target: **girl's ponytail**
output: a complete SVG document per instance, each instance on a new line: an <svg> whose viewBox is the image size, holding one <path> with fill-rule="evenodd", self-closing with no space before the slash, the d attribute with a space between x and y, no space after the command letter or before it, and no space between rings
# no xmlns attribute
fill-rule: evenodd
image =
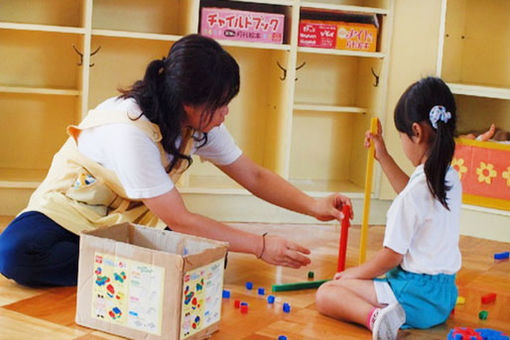
<svg viewBox="0 0 510 340"><path fill-rule="evenodd" d="M428 157L424 165L424 170L426 175L428 187L431 192L440 202L444 206L448 209L448 205L446 199L446 193L450 188L445 181L446 172L447 172L455 150L455 145L453 133L454 131L451 127L452 123L448 121L452 120L452 114L446 110L443 106L434 106L430 112L431 125L435 131L435 136L429 149ZM434 117L433 112L439 113Z"/></svg>

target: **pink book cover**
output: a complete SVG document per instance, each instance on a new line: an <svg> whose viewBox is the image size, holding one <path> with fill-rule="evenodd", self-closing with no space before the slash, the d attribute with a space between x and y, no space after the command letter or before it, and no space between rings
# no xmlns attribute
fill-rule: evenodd
<svg viewBox="0 0 510 340"><path fill-rule="evenodd" d="M200 34L216 39L249 41L254 42L281 44L283 42L284 16L283 14L244 11L225 8L210 8L204 7L202 9Z"/></svg>

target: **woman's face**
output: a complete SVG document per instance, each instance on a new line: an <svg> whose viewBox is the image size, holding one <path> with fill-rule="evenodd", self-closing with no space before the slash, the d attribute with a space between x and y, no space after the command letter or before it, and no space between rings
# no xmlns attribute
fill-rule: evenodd
<svg viewBox="0 0 510 340"><path fill-rule="evenodd" d="M185 124L191 127L196 130L206 133L215 127L219 126L224 122L225 118L229 111L227 104L215 110L210 117L205 111L205 105L197 106L184 105L185 110L186 114L186 119Z"/></svg>

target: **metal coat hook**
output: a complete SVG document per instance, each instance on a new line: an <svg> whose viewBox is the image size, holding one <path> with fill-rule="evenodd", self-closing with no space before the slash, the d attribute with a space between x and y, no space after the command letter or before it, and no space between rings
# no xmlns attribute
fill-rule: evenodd
<svg viewBox="0 0 510 340"><path fill-rule="evenodd" d="M371 72L375 79L375 83L372 85L375 87L377 87L379 83L380 75L377 75L374 70L372 66L371 68Z"/></svg>
<svg viewBox="0 0 510 340"><path fill-rule="evenodd" d="M76 64L79 66L81 66L83 63L83 54L78 50L74 44L72 46L75 51L80 57L80 62ZM90 56L92 57L93 56L101 49L101 46L99 46L95 51L91 52ZM88 66L91 67L92 67L96 64L94 63L93 63Z"/></svg>
<svg viewBox="0 0 510 340"><path fill-rule="evenodd" d="M279 62L280 61L276 61L277 66L283 71L283 76L280 77L280 80L285 80L287 75L287 69L282 66ZM306 65L306 62L303 62L302 64L296 67L296 71L300 69ZM299 78L295 78L296 82L298 79Z"/></svg>

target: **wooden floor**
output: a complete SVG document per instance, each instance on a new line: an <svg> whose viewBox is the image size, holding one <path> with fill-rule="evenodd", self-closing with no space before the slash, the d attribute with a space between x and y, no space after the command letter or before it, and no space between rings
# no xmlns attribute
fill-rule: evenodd
<svg viewBox="0 0 510 340"><path fill-rule="evenodd" d="M266 300L258 297L255 290L249 292L245 288L245 281L253 281L254 288L265 287L267 292L276 281L289 282L306 281L309 269L315 272L315 279L329 278L334 274L337 258L339 232L338 227L319 225L280 225L273 227L262 224L257 225L235 224L241 228L249 228L257 232L268 231L277 234L285 235L312 249L312 265L299 270L279 269L256 260L253 256L230 253L225 278L225 289L231 290L232 298L224 300L220 330L211 338L217 340L259 340L277 339L279 335L286 335L289 340L306 339L371 339L371 333L363 327L330 319L319 314L315 305L315 290L277 293L277 302L274 307L267 304ZM494 263L493 256L494 252L510 251L510 244L461 236L461 249L463 256L463 267L457 278L460 295L466 297L466 304L458 306L446 324L427 330L408 330L399 332L399 339L444 339L451 328L457 326L498 329L510 334L510 262ZM83 339L100 340L121 338L79 326L74 323L76 292L75 287L38 289L22 287L0 276L0 339L14 340L19 339ZM355 226L350 230L347 267L353 266L357 262L359 239L359 227ZM383 227L374 226L369 229L368 258L381 246L384 231ZM480 296L490 292L498 293L496 303L481 306ZM242 314L233 306L235 298L249 303L249 314ZM478 319L478 312L483 309L489 312L488 319L484 321ZM283 301L291 304L291 312L287 314L282 312ZM0 230L8 223L8 218L0 218Z"/></svg>

